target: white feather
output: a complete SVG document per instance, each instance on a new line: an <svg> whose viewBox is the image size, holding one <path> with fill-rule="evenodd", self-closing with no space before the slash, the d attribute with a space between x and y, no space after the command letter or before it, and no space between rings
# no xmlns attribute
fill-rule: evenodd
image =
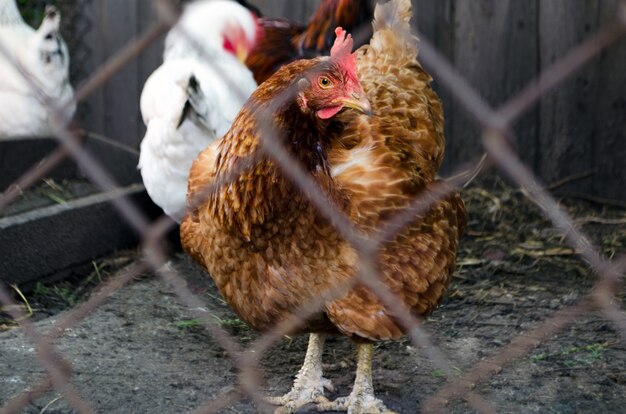
<svg viewBox="0 0 626 414"><path fill-rule="evenodd" d="M18 12L15 0L0 0L0 43L11 59L0 53L0 98L3 103L0 107L0 138L42 136L51 135L53 131L50 121L49 109L43 103L43 97L32 88L30 84L16 68L13 61L19 63L27 72L32 81L41 89L52 104L59 107L71 101L73 97L73 91L69 81L69 55L67 47L59 33L60 15L54 7L47 8L45 17L37 31L25 24ZM67 111L68 120L74 115L75 105Z"/></svg>
<svg viewBox="0 0 626 414"><path fill-rule="evenodd" d="M170 31L165 40L164 60L183 57L203 57L203 51L198 51L198 45L209 53L223 49L224 36L230 34L232 28L241 28L250 43L254 42L258 34L256 20L252 13L247 9L234 1L228 0L199 0L185 5L184 11L179 21Z"/></svg>
<svg viewBox="0 0 626 414"><path fill-rule="evenodd" d="M218 38L223 30L225 21L232 21L232 14L213 20L224 11L223 3L235 6L243 27L256 24L251 14L244 8L230 1L213 0L187 6L179 24L185 24L188 31L195 37L203 32L202 43L205 49L201 56L184 38L176 35L174 28L166 40L165 62L147 79L141 98L141 110L147 131L141 144L139 166L146 189L153 201L158 205L173 219L180 222L185 212L188 172L198 153L213 141L227 132L242 106L256 87L252 74L237 58L223 50L221 42L203 41ZM197 20L200 4L202 9L199 15L211 16L210 21ZM195 12L192 19L187 15L190 11ZM188 26L191 22L198 26Z"/></svg>

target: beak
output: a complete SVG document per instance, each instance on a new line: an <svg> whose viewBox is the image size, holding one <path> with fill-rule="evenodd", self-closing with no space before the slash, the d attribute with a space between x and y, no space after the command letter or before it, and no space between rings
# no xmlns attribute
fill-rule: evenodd
<svg viewBox="0 0 626 414"><path fill-rule="evenodd" d="M358 111L371 117L372 113L371 106L369 100L364 96L360 96L354 92L351 98L342 98L337 100L338 102L343 104L344 107L350 108Z"/></svg>
<svg viewBox="0 0 626 414"><path fill-rule="evenodd" d="M249 52L247 46L241 43L239 43L236 48L236 55L238 59L240 62L245 64L245 62L248 56Z"/></svg>

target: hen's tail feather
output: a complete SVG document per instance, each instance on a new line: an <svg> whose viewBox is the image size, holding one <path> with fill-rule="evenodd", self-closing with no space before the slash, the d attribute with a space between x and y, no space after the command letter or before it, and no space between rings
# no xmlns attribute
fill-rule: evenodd
<svg viewBox="0 0 626 414"><path fill-rule="evenodd" d="M411 1L409 0L391 0L385 3L381 3L377 4L374 13L373 29L375 38L377 32L388 30L392 32L399 43L403 46L415 48L418 40L416 36L412 34L410 21L413 15Z"/></svg>

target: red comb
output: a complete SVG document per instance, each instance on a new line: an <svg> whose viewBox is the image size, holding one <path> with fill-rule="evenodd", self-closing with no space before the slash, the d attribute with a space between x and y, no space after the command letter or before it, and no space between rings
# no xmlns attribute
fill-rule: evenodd
<svg viewBox="0 0 626 414"><path fill-rule="evenodd" d="M331 50L330 55L333 59L337 59L341 60L344 57L350 55L352 51L353 43L352 36L340 27L335 28L335 33L337 37Z"/></svg>
<svg viewBox="0 0 626 414"><path fill-rule="evenodd" d="M347 73L352 74L356 77L356 55L352 53L353 43L352 36L346 32L343 28L337 27L335 30L336 38L333 46L331 49L330 54L331 60L335 61L341 65Z"/></svg>

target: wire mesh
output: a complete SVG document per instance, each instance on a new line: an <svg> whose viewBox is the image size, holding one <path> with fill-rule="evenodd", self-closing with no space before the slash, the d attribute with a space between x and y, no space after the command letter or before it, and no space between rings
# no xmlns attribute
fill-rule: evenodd
<svg viewBox="0 0 626 414"><path fill-rule="evenodd" d="M6 413L20 412L31 400L55 388L77 412L95 412L87 397L81 395L72 384L70 365L54 347L54 340L85 318L113 294L123 288L146 269L152 269L176 294L227 352L239 368L240 388L200 405L196 412L216 412L246 396L258 403L261 409L269 410L260 382L259 358L274 344L309 316L319 310L327 300L341 296L356 283L366 284L398 318L413 343L425 352L434 365L445 372L451 372L451 365L444 351L433 343L422 321L401 305L379 278L373 254L384 241L396 235L417 216L429 210L433 204L460 190L468 179L467 174L455 174L442 184L430 186L403 212L372 236L359 233L339 207L332 204L295 158L282 146L279 133L269 121L270 109L258 108L264 152L275 161L346 240L350 242L361 258L358 277L343 286L337 286L314 302L304 304L298 311L245 348L220 327L203 308L203 300L189 290L180 274L166 262L168 257L160 242L175 224L166 217L151 222L129 198L120 198L113 202L121 215L143 238L143 261L113 277L102 286L98 293L56 321L46 334L40 333L15 304L6 286L0 283L0 303L8 309L37 349L37 356L47 375L40 383L33 385L1 408ZM626 33L626 2L622 2L620 12L613 23L594 35L546 70L523 90L498 108L491 108L424 36L420 34L420 59L430 70L436 80L461 102L483 130L483 145L488 158L485 165L479 159L468 166L460 166L459 172L496 167L527 192L528 196L544 213L549 220L566 235L566 243L573 247L598 276L594 289L579 303L560 310L531 330L521 333L492 356L478 363L464 375L450 380L423 404L424 412L437 412L455 398L465 399L475 410L484 413L496 412L494 404L472 390L480 384L563 329L580 315L593 307L600 310L626 343L626 315L615 300L626 266L626 256L607 261L597 250L582 231L519 158L509 144L514 138L511 124L536 103L548 91L559 86L570 75ZM92 74L85 73L81 62L91 56L81 38L92 22L79 11L89 0L59 3L70 26L66 29L72 55L74 81L85 80L75 94L76 103L82 102L156 41L176 22L179 15L178 2L163 0L157 3L160 20L137 39L129 44ZM103 165L82 148L79 134L64 122L66 108L55 107L28 76L27 69L20 68L33 88L49 106L61 148L50 154L45 163L35 165L0 198L0 211L15 200L21 190L33 185L63 159L68 156L81 166L86 175L104 191L113 192L119 187ZM198 200L192 200L191 205L202 202L207 195L234 179L255 160L249 159L227 177L204 191ZM202 56L200 39L190 39ZM10 57L1 46L5 58Z"/></svg>

